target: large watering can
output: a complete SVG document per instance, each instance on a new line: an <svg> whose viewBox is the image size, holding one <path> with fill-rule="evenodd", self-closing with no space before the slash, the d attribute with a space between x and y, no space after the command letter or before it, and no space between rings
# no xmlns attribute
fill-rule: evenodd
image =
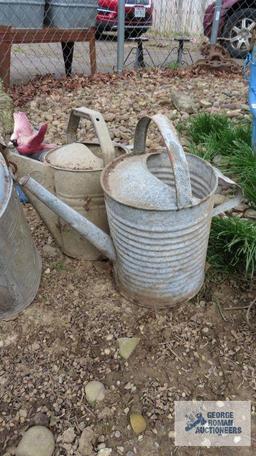
<svg viewBox="0 0 256 456"><path fill-rule="evenodd" d="M41 273L41 261L33 242L29 229L15 191L13 182L5 162L2 155L0 153L0 253L0 318L2 319L10 317L18 313L30 304L33 300L37 292L40 283Z"/></svg>
<svg viewBox="0 0 256 456"><path fill-rule="evenodd" d="M33 179L23 178L20 183L41 200L81 234L88 239L114 263L115 278L121 292L138 303L150 307L158 307L171 306L190 299L198 292L203 283L208 241L212 217L239 204L241 200L241 194L238 187L238 194L227 202L214 208L214 196L219 184L237 187L234 182L225 177L208 163L196 156L184 153L172 125L167 118L161 115L156 115L151 118L146 116L139 121L135 133L134 152L116 159L105 167L101 176L101 182L105 195L105 202L112 239L105 233L48 192ZM145 145L148 127L151 121L155 123L162 134L166 147L162 152L152 153L145 153Z"/></svg>
<svg viewBox="0 0 256 456"><path fill-rule="evenodd" d="M103 168L116 157L127 151L123 146L112 143L107 126L102 115L95 111L83 107L71 110L67 131L67 144L45 154L43 162L38 161L14 152L9 152L8 159L17 165L17 179L26 174L32 176L48 190L106 232L109 230L104 202L104 195L100 183L100 175ZM101 255L99 251L68 224L64 222L35 196L28 191L27 194L32 204L43 220L59 246L66 255L75 258L83 258L87 260L96 260ZM81 118L88 119L92 122L98 138L98 143L87 142L83 144L77 143L77 130Z"/></svg>

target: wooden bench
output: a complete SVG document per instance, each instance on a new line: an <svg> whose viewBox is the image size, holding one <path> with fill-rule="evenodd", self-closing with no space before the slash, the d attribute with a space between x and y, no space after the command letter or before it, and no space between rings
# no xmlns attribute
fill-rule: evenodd
<svg viewBox="0 0 256 456"><path fill-rule="evenodd" d="M59 29L55 28L33 29L18 29L10 27L6 27L0 26L0 77L2 80L5 88L8 89L10 85L11 45L14 44L48 43L54 43L61 42L63 54L66 76L70 75L72 71L73 54L74 46L74 42L89 42L89 53L91 72L92 76L96 71L96 57L95 34L95 28L83 29Z"/></svg>

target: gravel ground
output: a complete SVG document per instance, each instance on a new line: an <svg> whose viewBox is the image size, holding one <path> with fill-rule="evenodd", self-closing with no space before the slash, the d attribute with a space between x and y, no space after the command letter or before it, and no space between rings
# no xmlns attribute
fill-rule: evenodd
<svg viewBox="0 0 256 456"><path fill-rule="evenodd" d="M13 455L23 432L33 424L49 424L56 441L54 456L79 455L78 446L82 431L91 425L93 436L93 454L102 454L103 447L112 449L111 456L231 455L252 455L256 453L256 417L253 409L256 403L255 358L255 331L247 327L244 311L231 308L248 306L255 296L255 285L240 281L236 278L221 278L209 267L204 287L195 299L170 311L156 312L136 307L121 297L114 285L111 265L108 261L94 262L75 261L63 256L56 248L51 237L32 208L26 205L25 213L37 246L43 258L43 272L40 290L33 304L15 319L0 322L1 363L0 368L0 454ZM172 92L182 92L194 99L193 110L227 111L231 117L247 116L245 83L238 77L224 78L209 75L177 77L167 73L155 71L139 76L132 74L121 80L113 76L83 83L79 78L69 82L70 87L56 87L50 90L50 82L38 89L38 94L21 109L28 111L34 123L49 121L48 142L64 142L68 115L71 108L84 105L100 111L105 115L113 139L126 143L132 143L134 129L138 116L160 112L166 114L177 123L190 117L187 111L181 112L172 105ZM174 447L174 400L252 400L252 448L185 449ZM86 402L85 385L92 380L98 380L105 385L106 393L104 400L93 407ZM119 357L117 338L140 336L140 342L127 362ZM134 412L142 413L148 425L144 434L136 436L129 424L129 415ZM147 144L153 149L159 147L159 137L153 128ZM79 138L90 139L94 136L87 122L79 132ZM73 438L67 438L67 429Z"/></svg>

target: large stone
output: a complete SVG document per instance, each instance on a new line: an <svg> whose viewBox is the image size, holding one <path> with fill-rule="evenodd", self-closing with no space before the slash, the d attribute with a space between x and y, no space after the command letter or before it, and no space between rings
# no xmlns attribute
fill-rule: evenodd
<svg viewBox="0 0 256 456"><path fill-rule="evenodd" d="M16 450L16 456L52 456L54 450L55 444L53 435L49 429L45 427L41 426L33 426L25 432Z"/></svg>
<svg viewBox="0 0 256 456"><path fill-rule="evenodd" d="M145 420L143 416L139 414L135 413L130 415L130 423L132 428L135 433L136 434L138 435L142 433L146 430L147 425Z"/></svg>
<svg viewBox="0 0 256 456"><path fill-rule="evenodd" d="M96 402L104 400L105 394L105 388L103 384L101 382L97 381L90 381L85 387L86 398L88 402L92 405Z"/></svg>
<svg viewBox="0 0 256 456"><path fill-rule="evenodd" d="M83 430L79 442L79 452L81 456L91 456L94 454L93 447L93 442L95 442L96 438L96 437L92 428L93 427L88 427Z"/></svg>
<svg viewBox="0 0 256 456"><path fill-rule="evenodd" d="M176 91L176 92L171 93L171 98L174 105L176 109L182 112L187 112L185 113L191 114L196 112L196 107L194 99L189 95L184 94Z"/></svg>
<svg viewBox="0 0 256 456"><path fill-rule="evenodd" d="M135 337L132 338L119 338L118 340L119 348L119 352L122 358L123 358L126 360L130 357L139 343L141 338Z"/></svg>

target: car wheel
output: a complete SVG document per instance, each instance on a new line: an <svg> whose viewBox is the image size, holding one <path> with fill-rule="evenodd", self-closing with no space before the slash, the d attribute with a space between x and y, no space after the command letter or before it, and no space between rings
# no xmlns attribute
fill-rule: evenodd
<svg viewBox="0 0 256 456"><path fill-rule="evenodd" d="M252 30L256 24L256 9L252 8L245 8L238 11L235 11L228 19L225 25L223 36L230 41L226 41L225 45L231 56L235 58L245 58L248 52L250 46L250 42Z"/></svg>

